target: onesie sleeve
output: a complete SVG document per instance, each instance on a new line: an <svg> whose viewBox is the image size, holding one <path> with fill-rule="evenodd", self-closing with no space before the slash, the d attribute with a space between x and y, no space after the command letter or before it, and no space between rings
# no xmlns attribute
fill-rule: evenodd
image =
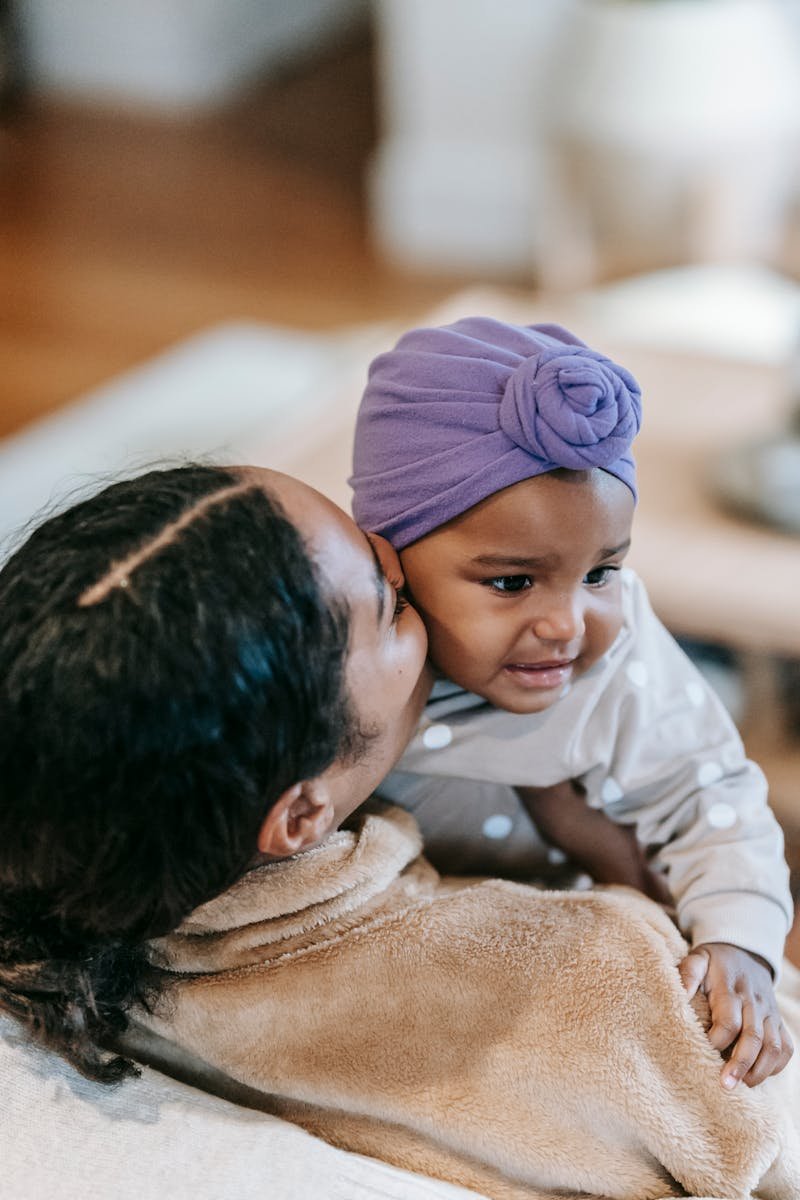
<svg viewBox="0 0 800 1200"><path fill-rule="evenodd" d="M585 730L584 752L595 765L584 778L589 800L619 823L635 826L639 842L652 852L653 865L664 871L676 904L679 926L692 944L714 941L730 943L764 957L778 976L793 912L781 830L768 805L766 781L760 769L746 757L740 737L725 708L651 610L643 585L628 571L630 638Z"/></svg>

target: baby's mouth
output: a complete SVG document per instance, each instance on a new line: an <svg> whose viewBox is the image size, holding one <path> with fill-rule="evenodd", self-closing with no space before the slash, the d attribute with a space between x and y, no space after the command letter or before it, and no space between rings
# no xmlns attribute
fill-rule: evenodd
<svg viewBox="0 0 800 1200"><path fill-rule="evenodd" d="M560 688L570 682L576 658L560 658L531 662L514 662L505 664L503 670L517 683L525 688L545 690Z"/></svg>

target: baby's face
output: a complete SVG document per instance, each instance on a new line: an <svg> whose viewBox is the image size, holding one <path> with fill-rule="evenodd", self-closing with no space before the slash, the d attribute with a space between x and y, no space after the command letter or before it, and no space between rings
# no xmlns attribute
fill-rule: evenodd
<svg viewBox="0 0 800 1200"><path fill-rule="evenodd" d="M500 708L517 713L540 712L554 703L572 681L586 672L613 644L622 624L620 568L629 545L634 500L628 487L605 471L554 472L520 482L497 493L402 551L401 560L409 592L428 629L430 655L437 668L450 679Z"/></svg>

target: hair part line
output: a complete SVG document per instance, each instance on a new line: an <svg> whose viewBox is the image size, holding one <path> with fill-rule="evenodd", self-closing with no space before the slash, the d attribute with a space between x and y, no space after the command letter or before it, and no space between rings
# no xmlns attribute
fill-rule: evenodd
<svg viewBox="0 0 800 1200"><path fill-rule="evenodd" d="M251 481L240 481L227 487L222 488L202 498L165 526L160 533L118 563L112 565L102 578L85 589L78 599L77 606L82 608L94 606L106 599L112 590L127 587L133 572L167 546L173 543L183 530L205 515L207 511L231 498L251 490L257 486Z"/></svg>

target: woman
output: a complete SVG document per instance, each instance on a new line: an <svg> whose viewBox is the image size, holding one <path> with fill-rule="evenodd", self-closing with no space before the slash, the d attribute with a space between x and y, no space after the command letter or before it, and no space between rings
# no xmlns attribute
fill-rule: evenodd
<svg viewBox="0 0 800 1200"><path fill-rule="evenodd" d="M333 832L367 797L402 751L427 696L424 629L399 596L403 576L387 545L367 540L344 514L308 487L275 473L191 466L119 484L43 525L0 573L0 1004L88 1075L112 1082L144 1060L230 1098L283 1115L336 1144L505 1198L550 1196L555 1190L616 1196L745 1195L762 1184L773 1200L790 1200L800 1174L797 1133L787 1114L797 1105L797 1077L788 1070L753 1095L730 1097L718 1086L719 1064L673 970L685 947L659 908L638 897L545 893L501 881L441 880L422 857L414 822L396 810L363 814L347 831Z"/></svg>
<svg viewBox="0 0 800 1200"><path fill-rule="evenodd" d="M113 486L42 525L0 572L0 1003L85 1074L110 1081L132 1071L131 1063L100 1048L125 1026L124 1012L135 1001L146 1003L157 982L143 950L145 940L175 928L188 913L242 875L253 859L265 814L274 806L275 853L290 853L309 829L307 794L325 792L326 804L313 817L314 837L365 799L403 750L427 695L425 630L416 614L398 603L399 563L386 542L368 542L338 508L288 477L263 472L199 466L154 473Z"/></svg>

